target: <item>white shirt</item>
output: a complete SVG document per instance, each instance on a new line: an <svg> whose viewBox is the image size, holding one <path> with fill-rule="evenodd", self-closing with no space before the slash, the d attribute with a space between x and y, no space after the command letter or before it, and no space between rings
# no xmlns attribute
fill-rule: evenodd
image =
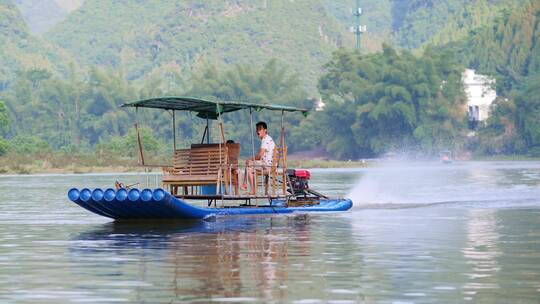
<svg viewBox="0 0 540 304"><path fill-rule="evenodd" d="M261 159L264 163L265 165L270 166L272 165L273 155L275 144L272 138L267 134L262 140L261 143L261 149L265 150L264 151L264 154L263 154Z"/></svg>

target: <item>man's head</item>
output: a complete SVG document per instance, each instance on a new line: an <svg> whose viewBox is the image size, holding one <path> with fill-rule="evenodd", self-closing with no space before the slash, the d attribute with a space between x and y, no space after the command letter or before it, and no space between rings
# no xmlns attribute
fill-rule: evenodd
<svg viewBox="0 0 540 304"><path fill-rule="evenodd" d="M262 139L266 136L267 132L267 125L265 122L261 121L256 124L256 132L259 138Z"/></svg>

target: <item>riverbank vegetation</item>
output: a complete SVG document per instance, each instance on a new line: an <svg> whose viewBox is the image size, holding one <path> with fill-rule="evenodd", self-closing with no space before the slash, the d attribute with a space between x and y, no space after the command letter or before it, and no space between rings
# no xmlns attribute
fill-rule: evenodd
<svg viewBox="0 0 540 304"><path fill-rule="evenodd" d="M436 156L442 150L479 157L507 156L536 157L540 154L540 2L527 0L512 2L515 6L503 1L479 1L479 5L463 5L451 0L439 2L431 8L422 1L398 2L380 7L402 7L403 23L395 25L397 42L376 45L369 53L339 47L344 40L333 21L320 26L319 34L325 45L325 55L316 53L317 42L302 40L313 58L321 61L311 70L301 69L288 56L273 60L275 49L263 60L241 48L227 51L225 60L216 60L217 52L205 53L196 48L176 63L170 58L181 45L169 31L161 36L153 32L152 41L139 41L135 32L124 49L118 37L95 42L97 49L89 49L64 29L75 21L83 27L86 13L99 11L100 7L90 4L82 6L85 10L44 36L46 52L36 46L42 42L30 34L13 5L0 4L0 15L19 22L0 23L7 29L0 34L0 61L5 63L0 70L0 173L23 173L53 171L82 172L112 168L131 171L137 163L138 146L133 125L137 122L147 158L157 161L170 158L172 141L171 116L165 111L141 110L137 112L120 107L123 103L151 97L183 95L214 99L282 104L315 110L305 117L300 114L285 114L286 138L290 153L322 149L330 161L298 161L300 166L346 166L356 160L381 156L387 153L401 153L422 157ZM496 79L497 98L491 107L489 119L472 132L467 126L466 99L461 78L465 68L473 68ZM254 19L283 10L284 6L272 5L267 8L240 3L235 6L222 5L218 7L196 6L192 13L198 18L213 16L212 27L227 22L234 24L237 14L252 14ZM226 138L242 143L242 157L252 154L259 144L251 145L251 127L248 113L235 112L225 115ZM176 113L178 147L201 141L205 122L188 113ZM277 141L281 122L279 114L262 111L254 113L254 120L266 120L270 127L270 133ZM435 32L420 32L421 19L412 17L428 13L438 16ZM320 3L312 6L320 10L315 15L329 17L323 10L328 6L335 15L340 5ZM69 49L78 49L87 62L82 64L71 60ZM291 14L312 7L306 2L295 3ZM119 51L95 52L108 46L108 41L119 47ZM304 54L295 47L286 52L295 58ZM152 45L152 50L138 50L139 44ZM176 7L181 14L189 14L189 7ZM459 8L446 15L444 7ZM241 45L244 40L236 36L235 45ZM157 11L151 10L156 14L149 17L162 20ZM287 37L298 36L297 32L287 32ZM189 23L167 28L185 28ZM264 41L275 39L263 33ZM453 31L461 25L468 30ZM210 134L217 141L218 132ZM143 11L151 8L141 5ZM239 25L247 26L244 19ZM443 33L456 33L450 37Z"/></svg>
<svg viewBox="0 0 540 304"><path fill-rule="evenodd" d="M116 173L139 172L151 172L162 173L161 166L143 166L139 165L137 159L133 157L124 157L113 155L96 153L80 154L82 153L75 154L59 152L50 152L46 153L38 153L30 155L21 155L10 153L3 155L0 159L0 175L23 174L74 174L97 173ZM307 169L316 168L357 168L369 166L369 163L365 161L346 161L314 159L303 159L301 160L292 160L288 161L288 168L303 168ZM145 161L153 165L170 165L171 158L167 156L151 157Z"/></svg>

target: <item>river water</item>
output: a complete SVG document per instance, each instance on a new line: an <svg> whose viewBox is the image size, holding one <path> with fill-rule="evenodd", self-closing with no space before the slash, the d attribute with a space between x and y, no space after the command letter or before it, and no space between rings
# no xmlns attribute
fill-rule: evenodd
<svg viewBox="0 0 540 304"><path fill-rule="evenodd" d="M113 303L117 302L174 303L184 302L331 303L430 303L438 302L540 303L540 164L533 162L465 162L446 165L435 163L391 163L358 169L312 170L311 187L331 195L352 197L355 205L350 211L339 213L250 216L219 218L214 222L154 224L144 223L116 223L93 214L68 201L65 194L70 187L111 187L116 179L129 183L155 183L155 176L137 175L45 175L0 177L0 303Z"/></svg>

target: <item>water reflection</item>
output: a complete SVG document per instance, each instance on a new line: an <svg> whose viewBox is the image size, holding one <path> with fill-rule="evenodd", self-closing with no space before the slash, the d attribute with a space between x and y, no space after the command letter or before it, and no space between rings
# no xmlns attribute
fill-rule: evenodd
<svg viewBox="0 0 540 304"><path fill-rule="evenodd" d="M469 219L466 226L467 242L462 251L468 265L471 266L470 272L465 275L469 277L469 281L463 286L464 300L473 300L475 295L485 289L498 289L499 287L496 275L500 268L496 258L502 253L498 247L499 235L497 231L496 214L496 210L482 210L478 209L469 211Z"/></svg>
<svg viewBox="0 0 540 304"><path fill-rule="evenodd" d="M128 257L135 255L140 270L138 280L152 282L151 286L162 286L164 293L161 297L184 300L195 299L209 299L217 296L227 299L261 298L270 301L282 301L287 293L290 268L289 256L308 257L312 255L310 230L311 220L306 214L295 216L263 217L257 216L237 218L219 219L215 222L172 223L119 223L115 222L99 226L91 231L81 233L74 240L70 248L74 261L89 258L103 261L102 268L119 269L126 263L130 264L133 260ZM149 293L148 286L140 286L135 289L139 292ZM162 273L156 274L154 269L161 269ZM111 255L116 255L117 259L111 259ZM163 282L168 282L165 289ZM124 269L122 275L127 275Z"/></svg>
<svg viewBox="0 0 540 304"><path fill-rule="evenodd" d="M409 302L420 303L473 301L510 303L517 302L537 303L540 296L540 166L536 163L456 163L450 166L422 164L385 168L364 168L356 170L318 170L311 181L314 188L338 196L346 195L359 178L358 188L351 191L355 204L366 202L348 212L336 214L285 215L220 218L215 222L173 223L115 223L87 212L66 200L64 191L73 186L103 187L111 185L116 176L56 176L0 177L0 297L0 303L27 302L53 303L66 302L145 302L160 303L227 301L232 302L248 301L276 303L318 303ZM121 177L125 182L137 182L137 175Z"/></svg>

